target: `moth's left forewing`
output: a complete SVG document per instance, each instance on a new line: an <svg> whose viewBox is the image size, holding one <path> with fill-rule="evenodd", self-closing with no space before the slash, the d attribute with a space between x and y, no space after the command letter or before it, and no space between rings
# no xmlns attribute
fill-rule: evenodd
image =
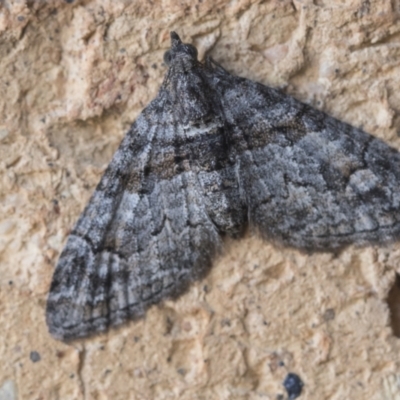
<svg viewBox="0 0 400 400"><path fill-rule="evenodd" d="M214 109L215 95L209 96L209 88L203 86L202 68L190 71L193 76L180 76L171 69L157 97L139 116L124 139L68 239L55 270L47 305L47 324L52 335L58 339L67 340L90 335L143 315L147 308L167 298L182 294L191 282L204 276L221 247L221 232L236 234L243 224L242 208L233 194L238 188L224 135L224 121Z"/></svg>

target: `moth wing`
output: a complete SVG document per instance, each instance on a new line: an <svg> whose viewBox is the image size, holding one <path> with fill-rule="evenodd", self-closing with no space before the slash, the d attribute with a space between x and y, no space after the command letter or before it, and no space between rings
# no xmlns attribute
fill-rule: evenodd
<svg viewBox="0 0 400 400"><path fill-rule="evenodd" d="M174 158L167 149L156 145L168 131L173 131L177 127L165 125L166 115L161 112L161 101L157 98L142 113L130 129L105 172L93 195L70 235L56 267L48 298L46 318L50 333L57 339L66 340L87 336L143 315L148 307L168 297L180 295L185 290L190 282L204 275L210 265L213 256L220 246L219 234L204 208L203 194L199 188L196 175L189 170L176 175L172 173ZM156 165L159 157L160 171L149 171L150 162Z"/></svg>
<svg viewBox="0 0 400 400"><path fill-rule="evenodd" d="M281 92L246 79L232 76L218 66L211 73L212 86L219 92L226 119L229 126L237 160L237 167L242 197L248 208L249 221L267 238L303 249L335 249L352 243L361 244L390 241L400 237L400 154L381 140L296 100Z"/></svg>

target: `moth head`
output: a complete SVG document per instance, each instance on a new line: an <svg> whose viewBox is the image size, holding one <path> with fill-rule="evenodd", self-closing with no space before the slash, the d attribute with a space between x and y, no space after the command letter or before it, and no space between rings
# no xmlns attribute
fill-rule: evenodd
<svg viewBox="0 0 400 400"><path fill-rule="evenodd" d="M171 49L164 53L164 61L168 66L171 65L172 61L177 58L185 58L190 59L197 62L197 49L193 45L189 44L182 43L181 39L175 32L171 32Z"/></svg>

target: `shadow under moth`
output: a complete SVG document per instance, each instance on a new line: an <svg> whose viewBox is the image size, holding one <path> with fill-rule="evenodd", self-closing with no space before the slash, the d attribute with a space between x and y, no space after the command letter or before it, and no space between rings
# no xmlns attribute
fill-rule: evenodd
<svg viewBox="0 0 400 400"><path fill-rule="evenodd" d="M222 245L222 236L239 237L247 223L265 239L300 249L330 251L352 244L362 245L392 241L400 236L400 154L381 140L296 100L280 91L229 73L209 57L204 63L198 62L196 47L182 43L177 33L171 32L171 49L164 56L168 70L157 96L142 112L126 134L85 209L70 234L55 270L48 298L46 316L50 333L57 339L68 340L87 336L142 316L149 306L183 293L190 283L205 276Z"/></svg>

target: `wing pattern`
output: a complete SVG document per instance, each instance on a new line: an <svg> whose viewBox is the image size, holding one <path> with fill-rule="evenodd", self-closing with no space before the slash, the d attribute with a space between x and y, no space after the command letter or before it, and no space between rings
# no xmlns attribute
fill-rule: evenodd
<svg viewBox="0 0 400 400"><path fill-rule="evenodd" d="M247 222L254 226L266 239L307 250L333 250L352 243L358 244L379 243L397 239L400 231L400 154L377 138L314 109L276 90L230 74L210 59L204 64L198 63L196 48L180 41L178 35L171 33L172 46L164 58L169 68L158 95L143 111L127 133L80 218L70 234L55 271L47 303L47 322L50 332L56 339L67 340L87 336L142 316L148 307L170 297L176 297L185 291L190 283L206 274L221 247L223 234L238 238Z"/></svg>
<svg viewBox="0 0 400 400"><path fill-rule="evenodd" d="M339 248L352 243L363 244L385 242L398 238L400 231L400 154L382 141L358 129L327 115L276 90L251 81L231 75L217 65L210 80L220 96L226 121L238 151L237 164L242 195L248 208L249 220L252 225L256 226L264 237L288 245L307 250L327 250Z"/></svg>

